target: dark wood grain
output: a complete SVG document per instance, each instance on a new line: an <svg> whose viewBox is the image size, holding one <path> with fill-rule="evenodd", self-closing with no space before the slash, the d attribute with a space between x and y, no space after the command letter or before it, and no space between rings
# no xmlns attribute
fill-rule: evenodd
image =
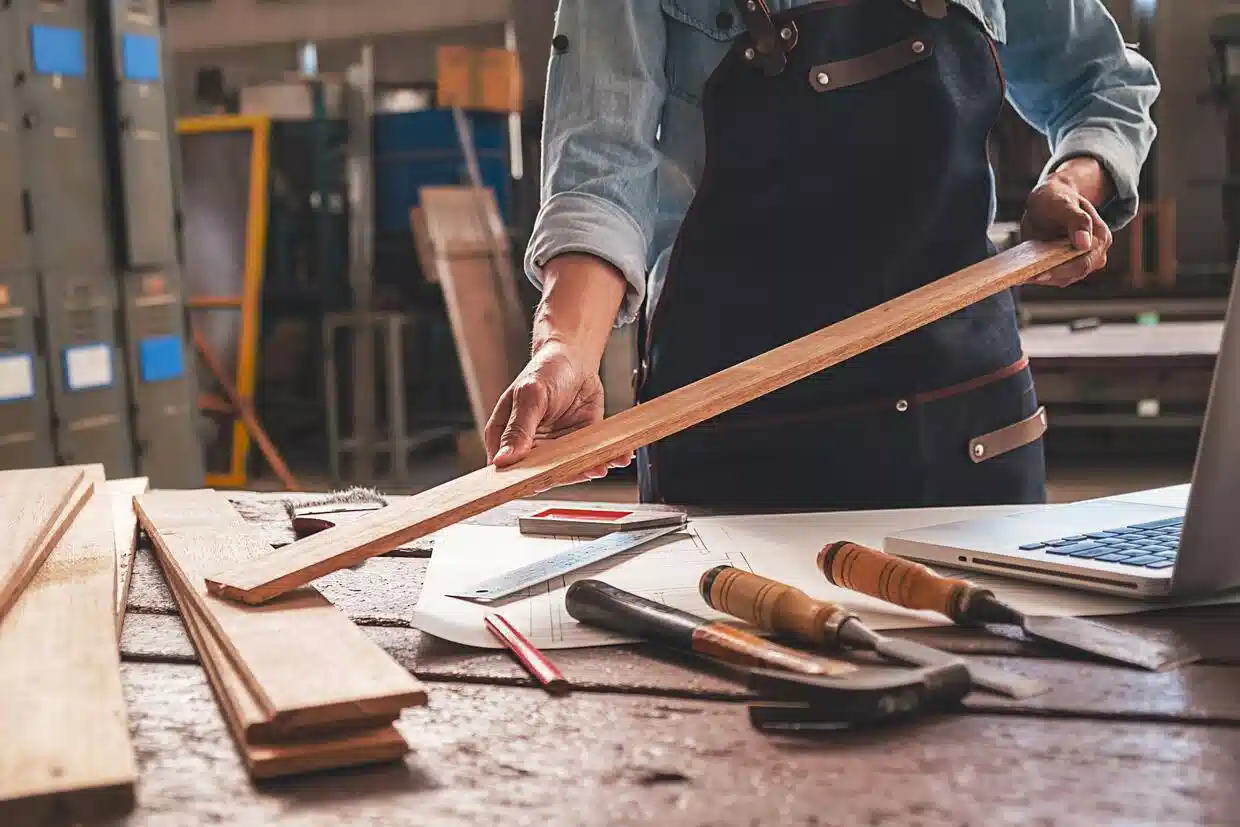
<svg viewBox="0 0 1240 827"><path fill-rule="evenodd" d="M968 827L1000 824L1075 827L1230 824L1240 805L1240 731L1138 723L1036 720L984 715L928 721L881 731L809 737L768 737L751 729L741 704L584 694L553 698L541 690L463 685L433 687L430 706L407 712L399 725L413 749L401 764L304 776L253 785L246 777L200 670L194 666L126 664L124 674L130 719L141 767L137 809L115 827L176 827L217 823L289 827L403 827L407 825L575 825L673 824L760 827L768 825Z"/></svg>

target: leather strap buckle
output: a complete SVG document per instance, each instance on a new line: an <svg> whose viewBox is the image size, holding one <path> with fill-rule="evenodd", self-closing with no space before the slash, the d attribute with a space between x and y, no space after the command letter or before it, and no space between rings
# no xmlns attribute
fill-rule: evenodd
<svg viewBox="0 0 1240 827"><path fill-rule="evenodd" d="M1043 436L1047 429L1047 418L1044 406L1039 408L1030 416L1017 422L982 435L970 440L969 447L970 459L976 464L1032 443Z"/></svg>
<svg viewBox="0 0 1240 827"><path fill-rule="evenodd" d="M778 75L786 68L788 52L796 45L798 34L796 24L790 21L777 27L773 21L765 0L734 0L753 43L746 46L742 54L745 61L758 67L768 76Z"/></svg>
<svg viewBox="0 0 1240 827"><path fill-rule="evenodd" d="M809 83L815 91L826 92L871 81L912 65L929 57L933 52L933 41L923 36L910 38L887 46L865 55L812 67L809 73Z"/></svg>

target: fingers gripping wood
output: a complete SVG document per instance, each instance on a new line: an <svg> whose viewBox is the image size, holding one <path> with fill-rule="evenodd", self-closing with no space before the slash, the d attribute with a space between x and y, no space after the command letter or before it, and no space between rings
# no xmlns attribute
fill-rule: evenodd
<svg viewBox="0 0 1240 827"><path fill-rule="evenodd" d="M875 549L844 541L825 546L818 554L818 567L830 582L910 609L939 612L957 622L964 622L964 608L976 588L966 581L950 579L937 574L924 565L894 557Z"/></svg>

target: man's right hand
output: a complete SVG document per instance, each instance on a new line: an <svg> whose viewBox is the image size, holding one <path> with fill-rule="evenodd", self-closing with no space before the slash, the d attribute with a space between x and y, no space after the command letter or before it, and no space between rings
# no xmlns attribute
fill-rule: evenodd
<svg viewBox="0 0 1240 827"><path fill-rule="evenodd" d="M538 347L526 367L501 397L485 429L485 442L489 461L498 467L508 466L524 458L537 442L558 437L601 420L604 412L604 390L596 368L590 368L591 361L582 353L563 343L552 341ZM633 459L632 454L608 464L594 468L562 484L582 482L606 476L610 468L627 466Z"/></svg>

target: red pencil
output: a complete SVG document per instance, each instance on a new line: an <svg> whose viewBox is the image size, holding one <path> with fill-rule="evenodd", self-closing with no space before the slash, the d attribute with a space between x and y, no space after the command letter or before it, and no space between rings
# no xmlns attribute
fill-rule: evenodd
<svg viewBox="0 0 1240 827"><path fill-rule="evenodd" d="M485 625L491 633L503 643L544 687L551 691L562 691L567 689L569 683L548 658L509 623L502 615L493 613L484 618Z"/></svg>

